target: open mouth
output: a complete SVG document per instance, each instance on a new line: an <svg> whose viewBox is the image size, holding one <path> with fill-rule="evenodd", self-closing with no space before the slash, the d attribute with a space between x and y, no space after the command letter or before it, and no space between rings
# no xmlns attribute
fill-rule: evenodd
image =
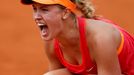
<svg viewBox="0 0 134 75"><path fill-rule="evenodd" d="M48 35L48 26L44 24L38 24L39 28L40 28L42 37L44 37Z"/></svg>

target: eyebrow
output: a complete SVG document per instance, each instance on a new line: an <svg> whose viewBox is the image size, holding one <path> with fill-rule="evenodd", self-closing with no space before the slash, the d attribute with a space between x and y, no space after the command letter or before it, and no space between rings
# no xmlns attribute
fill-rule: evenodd
<svg viewBox="0 0 134 75"><path fill-rule="evenodd" d="M45 5L41 5L40 8L45 8L43 7L47 8L49 6Z"/></svg>
<svg viewBox="0 0 134 75"><path fill-rule="evenodd" d="M33 5L32 3L32 7L36 7Z"/></svg>
<svg viewBox="0 0 134 75"><path fill-rule="evenodd" d="M46 5L42 4L38 7L41 8L45 8L43 7L47 8L49 8L47 7L51 5ZM36 7L34 4L31 6Z"/></svg>

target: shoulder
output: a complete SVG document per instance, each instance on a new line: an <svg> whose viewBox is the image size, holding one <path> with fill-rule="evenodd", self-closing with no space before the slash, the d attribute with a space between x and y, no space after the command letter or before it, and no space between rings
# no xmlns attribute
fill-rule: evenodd
<svg viewBox="0 0 134 75"><path fill-rule="evenodd" d="M92 47L92 50L99 52L100 52L101 49L101 52L109 52L110 54L110 50L113 51L117 49L115 48L118 48L120 44L121 38L119 30L111 24L109 23L104 22L99 20L87 19L86 20L86 27L85 25L86 33L86 37L88 45L88 47L89 45L91 49Z"/></svg>
<svg viewBox="0 0 134 75"><path fill-rule="evenodd" d="M90 19L86 19L85 24L86 22L86 28L87 32L91 32L92 34L92 32L95 33L106 32L110 33L108 32L114 32L118 33L118 29L116 27L115 28L113 24L109 23L99 20ZM98 32L98 31L99 31L100 32Z"/></svg>
<svg viewBox="0 0 134 75"><path fill-rule="evenodd" d="M86 20L86 37L88 45L88 46L90 49L90 54L92 55L92 59L96 62L98 71L98 74L107 74L107 75L113 73L111 74L117 75L117 74L119 75L120 71L119 65L117 52L117 48L119 47L121 39L119 30L115 27L112 24L97 20L88 20L90 19ZM102 71L102 69L105 70L104 73ZM116 69L116 73L115 71ZM109 64L106 64L107 63Z"/></svg>
<svg viewBox="0 0 134 75"><path fill-rule="evenodd" d="M121 39L119 29L114 26L113 24L105 22L100 20L86 19L86 24L85 28L86 30L86 34L87 38L91 38L90 39L92 38L93 41L93 39L96 40L105 39L103 38L107 39L106 38L110 40L110 39L115 41L116 43L119 42L120 42L120 37Z"/></svg>

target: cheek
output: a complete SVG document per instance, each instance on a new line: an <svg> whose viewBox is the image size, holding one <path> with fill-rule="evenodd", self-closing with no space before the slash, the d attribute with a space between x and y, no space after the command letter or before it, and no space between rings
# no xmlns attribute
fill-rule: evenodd
<svg viewBox="0 0 134 75"><path fill-rule="evenodd" d="M58 32L62 30L63 26L63 25L60 19L54 18L53 17L53 21L52 19L49 23L52 28L52 30L56 30L56 33L58 30Z"/></svg>
<svg viewBox="0 0 134 75"><path fill-rule="evenodd" d="M44 16L48 19L52 20L57 19L61 17L61 13L58 11L51 11L44 14Z"/></svg>
<svg viewBox="0 0 134 75"><path fill-rule="evenodd" d="M44 20L48 23L51 24L51 23L55 25L56 24L60 23L61 19L61 16L57 14L52 14L51 13L43 15Z"/></svg>

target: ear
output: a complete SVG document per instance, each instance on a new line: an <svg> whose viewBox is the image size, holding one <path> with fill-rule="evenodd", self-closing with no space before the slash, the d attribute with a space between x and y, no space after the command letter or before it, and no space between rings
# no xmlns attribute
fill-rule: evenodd
<svg viewBox="0 0 134 75"><path fill-rule="evenodd" d="M64 20L68 18L70 16L71 12L69 9L65 9L63 12L62 20L63 19Z"/></svg>

